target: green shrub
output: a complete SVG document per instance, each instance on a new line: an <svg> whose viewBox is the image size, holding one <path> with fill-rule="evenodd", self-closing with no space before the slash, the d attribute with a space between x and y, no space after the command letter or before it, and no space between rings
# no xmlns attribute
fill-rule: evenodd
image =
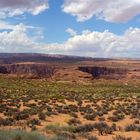
<svg viewBox="0 0 140 140"><path fill-rule="evenodd" d="M125 136L117 135L114 137L113 136L113 140L132 140L132 138L131 137L127 138Z"/></svg>
<svg viewBox="0 0 140 140"><path fill-rule="evenodd" d="M46 115L45 114L41 112L41 113L38 114L39 119L41 120L45 120L46 119Z"/></svg>
<svg viewBox="0 0 140 140"><path fill-rule="evenodd" d="M41 135L35 132L29 132L31 133L20 130L0 130L0 140L48 140L48 139Z"/></svg>
<svg viewBox="0 0 140 140"><path fill-rule="evenodd" d="M54 132L54 133L67 132L72 132L74 129L74 127L67 125L69 126L60 126L60 124L54 124L46 126L45 130L50 130Z"/></svg>
<svg viewBox="0 0 140 140"><path fill-rule="evenodd" d="M125 128L125 131L128 131L126 132L131 131L137 131L137 126L134 124L129 124L131 125L127 125Z"/></svg>
<svg viewBox="0 0 140 140"><path fill-rule="evenodd" d="M37 119L34 119L30 120L26 123L30 126L31 125L32 126L36 125L40 125L40 121Z"/></svg>
<svg viewBox="0 0 140 140"><path fill-rule="evenodd" d="M69 120L68 123L70 125L76 125L81 124L80 120L76 119L77 118L73 118Z"/></svg>
<svg viewBox="0 0 140 140"><path fill-rule="evenodd" d="M50 139L51 140L66 140L66 138L61 136L57 136Z"/></svg>
<svg viewBox="0 0 140 140"><path fill-rule="evenodd" d="M85 119L94 121L96 116L95 114L86 114L84 117Z"/></svg>
<svg viewBox="0 0 140 140"><path fill-rule="evenodd" d="M97 140L99 139L95 136L91 136L87 139L90 140Z"/></svg>
<svg viewBox="0 0 140 140"><path fill-rule="evenodd" d="M77 126L74 130L74 133L80 133L85 132L89 132L93 130L94 130L95 127L94 124L83 124L85 125L81 125Z"/></svg>

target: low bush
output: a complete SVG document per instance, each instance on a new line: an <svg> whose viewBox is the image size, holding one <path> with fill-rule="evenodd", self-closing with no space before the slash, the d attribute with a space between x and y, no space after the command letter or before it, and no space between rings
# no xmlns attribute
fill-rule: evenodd
<svg viewBox="0 0 140 140"><path fill-rule="evenodd" d="M127 125L125 128L125 131L137 131L137 126L134 124L129 124L131 125Z"/></svg>
<svg viewBox="0 0 140 140"><path fill-rule="evenodd" d="M43 113L39 113L38 116L40 120L45 120L46 119L46 115Z"/></svg>
<svg viewBox="0 0 140 140"><path fill-rule="evenodd" d="M97 140L99 139L95 136L92 136L88 137L88 140Z"/></svg>
<svg viewBox="0 0 140 140"><path fill-rule="evenodd" d="M51 124L53 125L49 125L45 127L46 132L48 130L49 130L55 133L68 132L73 132L74 128L74 127L67 125L69 126L62 126L59 124Z"/></svg>
<svg viewBox="0 0 140 140"><path fill-rule="evenodd" d="M131 137L127 138L125 136L117 135L114 137L113 136L113 140L132 140L132 138Z"/></svg>
<svg viewBox="0 0 140 140"><path fill-rule="evenodd" d="M40 125L40 121L37 119L33 119L31 120L30 120L27 122L28 126Z"/></svg>
<svg viewBox="0 0 140 140"><path fill-rule="evenodd" d="M77 126L74 130L74 133L77 133L88 132L92 131L94 128L94 124L84 124L86 125L81 125Z"/></svg>
<svg viewBox="0 0 140 140"><path fill-rule="evenodd" d="M78 119L74 118L73 118L69 120L68 123L70 125L74 125L81 124L81 123Z"/></svg>
<svg viewBox="0 0 140 140"><path fill-rule="evenodd" d="M140 124L140 121L139 120L135 120L134 123L135 124Z"/></svg>
<svg viewBox="0 0 140 140"><path fill-rule="evenodd" d="M20 130L0 130L0 140L48 140L48 139L41 135L35 132L29 132L31 133Z"/></svg>

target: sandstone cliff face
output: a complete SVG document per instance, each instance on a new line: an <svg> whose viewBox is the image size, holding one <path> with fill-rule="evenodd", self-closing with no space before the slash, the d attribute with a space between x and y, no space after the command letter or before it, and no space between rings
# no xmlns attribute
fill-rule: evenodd
<svg viewBox="0 0 140 140"><path fill-rule="evenodd" d="M92 74L93 78L100 79L98 78L111 79L120 79L125 77L127 73L127 70L126 69L114 68L100 67L90 67L86 66L88 67L84 66L86 67L79 67L78 69L81 71L86 72Z"/></svg>
<svg viewBox="0 0 140 140"><path fill-rule="evenodd" d="M13 74L22 75L34 77L40 78L45 77L51 77L55 72L55 67L53 66L48 65L44 64L12 64L8 65L4 65L0 66L0 73L3 74Z"/></svg>

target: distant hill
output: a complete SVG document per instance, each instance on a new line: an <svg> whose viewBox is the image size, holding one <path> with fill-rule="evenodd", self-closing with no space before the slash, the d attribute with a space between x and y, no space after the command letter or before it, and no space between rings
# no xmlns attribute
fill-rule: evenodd
<svg viewBox="0 0 140 140"><path fill-rule="evenodd" d="M75 56L63 55L57 55L45 54L29 53L0 53L0 63L3 64L8 64L22 62L65 62L63 63L68 62L83 61L91 60L94 58L86 57Z"/></svg>

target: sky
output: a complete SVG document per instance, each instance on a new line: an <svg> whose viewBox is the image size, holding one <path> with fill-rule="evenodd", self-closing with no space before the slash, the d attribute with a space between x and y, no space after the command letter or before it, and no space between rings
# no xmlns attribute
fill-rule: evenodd
<svg viewBox="0 0 140 140"><path fill-rule="evenodd" d="M91 57L119 57L140 58L140 0L73 0L8 0L0 0L0 52L17 53L35 53L58 54L71 55Z"/></svg>

